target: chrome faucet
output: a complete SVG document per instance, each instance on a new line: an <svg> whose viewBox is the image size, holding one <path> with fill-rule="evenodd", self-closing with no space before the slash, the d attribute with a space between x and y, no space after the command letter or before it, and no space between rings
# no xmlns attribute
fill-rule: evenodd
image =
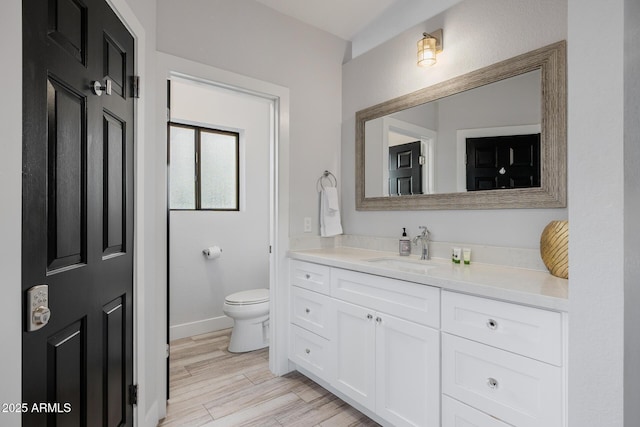
<svg viewBox="0 0 640 427"><path fill-rule="evenodd" d="M415 236L413 239L413 244L416 245L420 242L422 246L421 256L421 260L430 260L429 245L429 231L426 226L418 226L422 231L421 235Z"/></svg>

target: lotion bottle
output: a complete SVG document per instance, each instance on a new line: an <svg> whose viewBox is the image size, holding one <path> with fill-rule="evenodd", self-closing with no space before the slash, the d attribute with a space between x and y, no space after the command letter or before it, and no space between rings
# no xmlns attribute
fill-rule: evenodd
<svg viewBox="0 0 640 427"><path fill-rule="evenodd" d="M411 242L406 233L406 228L403 228L403 232L401 237L399 241L399 255L402 256L410 256L411 252Z"/></svg>

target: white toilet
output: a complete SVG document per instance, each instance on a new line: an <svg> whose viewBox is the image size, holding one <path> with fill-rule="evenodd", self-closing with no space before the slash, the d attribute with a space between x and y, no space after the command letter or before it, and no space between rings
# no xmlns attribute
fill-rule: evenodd
<svg viewBox="0 0 640 427"><path fill-rule="evenodd" d="M267 347L269 344L269 289L253 289L232 294L226 297L223 308L223 312L228 316L234 319L234 324L228 349L230 352L238 353L251 351Z"/></svg>

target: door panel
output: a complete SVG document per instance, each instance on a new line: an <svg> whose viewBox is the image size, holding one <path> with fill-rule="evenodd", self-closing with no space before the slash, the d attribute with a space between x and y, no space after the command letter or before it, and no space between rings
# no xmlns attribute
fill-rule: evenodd
<svg viewBox="0 0 640 427"><path fill-rule="evenodd" d="M61 402L69 404L71 410L65 411L63 406L62 413L53 414L48 421L54 425L73 426L79 426L83 425L84 416L83 412L72 408L84 408L86 397L86 377L84 373L86 362L85 358L86 352L86 345L85 322L81 319L73 323L58 333L49 338L47 345L48 372L47 379L47 392L46 397L48 402Z"/></svg>
<svg viewBox="0 0 640 427"><path fill-rule="evenodd" d="M56 42L74 58L79 62L84 65L86 60L87 33L86 29L87 23L87 9L81 2L74 0L59 0L55 1L49 1L48 8L48 27L49 37Z"/></svg>
<svg viewBox="0 0 640 427"><path fill-rule="evenodd" d="M86 219L84 182L85 184L85 144L86 138L85 97L79 94L50 78L47 85L47 101L48 157L47 166L48 206L47 204L49 237L48 254L48 270L53 271L84 262L86 258L86 234L85 229Z"/></svg>
<svg viewBox="0 0 640 427"><path fill-rule="evenodd" d="M23 414L23 426L121 426L134 424L128 392L133 376L133 101L128 94L128 82L133 73L133 39L104 0L30 0L23 2L23 171L22 289L26 299L27 290L36 285L48 284L48 304L52 314L48 324L36 331L26 332L30 313L24 303L23 362L23 400L27 405L49 403L56 411L32 411ZM105 82L106 76L112 80L112 95L97 96L90 90L93 81Z"/></svg>
<svg viewBox="0 0 640 427"><path fill-rule="evenodd" d="M124 295L108 304L103 309L103 323L105 327L104 369L105 375L106 397L104 418L105 426L117 426L124 425L126 414L126 352L126 343L123 339L126 335L126 319Z"/></svg>
<svg viewBox="0 0 640 427"><path fill-rule="evenodd" d="M124 244L126 233L126 208L125 192L126 175L126 136L124 123L120 120L107 113L103 115L104 143L104 149L103 190L104 194L103 221L104 226L103 235L103 241L104 255L107 256L125 251Z"/></svg>
<svg viewBox="0 0 640 427"><path fill-rule="evenodd" d="M490 137L466 138L466 152L467 162L466 169L467 191L485 190L503 188L524 188L540 186L540 134L531 134L527 135L517 135Z"/></svg>
<svg viewBox="0 0 640 427"><path fill-rule="evenodd" d="M390 195L422 194L422 168L420 164L421 148L421 141L416 141L410 143L389 147L389 191Z"/></svg>
<svg viewBox="0 0 640 427"><path fill-rule="evenodd" d="M124 93L126 70L126 54L110 36L104 33L104 44L103 48L104 56L104 77L109 78L112 82L112 89L114 93L124 97L125 91Z"/></svg>

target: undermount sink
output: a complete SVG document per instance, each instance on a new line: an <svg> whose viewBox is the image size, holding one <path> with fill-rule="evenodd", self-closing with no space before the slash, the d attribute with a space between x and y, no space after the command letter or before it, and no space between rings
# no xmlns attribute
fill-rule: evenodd
<svg viewBox="0 0 640 427"><path fill-rule="evenodd" d="M423 274L436 267L436 265L428 263L430 261L413 260L409 259L405 260L391 257L381 258L369 259L368 262L381 266L408 272Z"/></svg>

